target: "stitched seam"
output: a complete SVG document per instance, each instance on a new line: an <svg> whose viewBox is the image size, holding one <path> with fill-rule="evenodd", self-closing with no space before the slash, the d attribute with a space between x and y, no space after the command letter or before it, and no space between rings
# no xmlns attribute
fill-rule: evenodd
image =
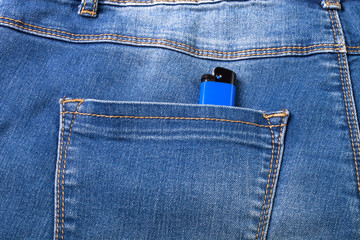
<svg viewBox="0 0 360 240"><path fill-rule="evenodd" d="M157 0L153 1L140 1L130 0L126 1L118 0L106 0L111 2L126 3L142 3L146 4L153 3L170 2L199 2L199 3L202 2L217 2L215 1L207 1L191 0L163 0L155 1Z"/></svg>
<svg viewBox="0 0 360 240"><path fill-rule="evenodd" d="M0 16L0 18L1 18L17 22L21 24L45 30L58 32L61 33L73 36L84 36L88 37L109 36L113 36L125 38L144 40L159 41L163 41L176 44L181 45L193 50L201 52L210 52L222 54L235 54L244 52L261 51L271 50L292 49L304 49L313 48L321 46L335 46L337 47L342 45L336 44L320 44L303 47L299 47L294 46L294 47L289 46L281 47L265 48L253 49L243 50L232 52L228 52L209 50L205 50L199 49L192 47L189 45L178 42L165 39L147 38L135 37L127 36L116 34L76 34L58 30L41 27L30 24L25 23L21 21L5 17Z"/></svg>
<svg viewBox="0 0 360 240"><path fill-rule="evenodd" d="M260 229L262 221L262 215L263 217L266 202L267 194L270 180L271 176L272 167L273 163L274 151L275 146L274 139L274 134L272 128L273 127L270 127L271 134L272 138L272 154L270 164L268 177L266 189L264 197L264 200L262 206L259 222L256 235L256 239L258 239ZM267 119L269 126L271 126L271 122L270 122L268 118Z"/></svg>
<svg viewBox="0 0 360 240"><path fill-rule="evenodd" d="M175 2L173 3L180 2L200 2L198 3L205 2L217 2L215 1L208 1L190 0L168 0L150 1L140 1L130 0L126 1L122 0L106 0L110 2L125 3L138 3L143 4L167 2ZM342 6L337 2L333 3L335 2L328 3L330 2L326 1L327 6L331 5L340 6Z"/></svg>
<svg viewBox="0 0 360 240"><path fill-rule="evenodd" d="M57 181L57 205L56 224L56 239L58 239L59 235L59 227L60 209L60 176L62 160L63 145L65 122L64 124L65 117L65 113L63 113L62 116L62 129L60 147L60 153L58 166ZM62 111L65 112L65 106L63 101L62 107Z"/></svg>
<svg viewBox="0 0 360 240"><path fill-rule="evenodd" d="M86 0L84 2L84 4L80 13L81 13L81 16L83 12L86 5Z"/></svg>
<svg viewBox="0 0 360 240"><path fill-rule="evenodd" d="M358 179L357 162L356 153L354 144L353 140L353 136L352 129L349 116L348 107L347 98L345 93L345 89L343 79L343 74L341 64L340 55L338 52L338 61L340 69L340 73L342 85L344 99L345 101L345 106L347 117L347 119L350 131L351 139L351 143L353 151L355 164L356 169L357 173L357 177ZM359 182L358 180L358 184L359 186ZM360 189L359 190L360 192Z"/></svg>
<svg viewBox="0 0 360 240"><path fill-rule="evenodd" d="M80 12L83 13L87 13L93 15L97 14L95 13L97 12L87 10L83 10L83 11Z"/></svg>
<svg viewBox="0 0 360 240"><path fill-rule="evenodd" d="M350 90L349 81L346 63L345 60L345 56L346 55L342 54L344 67L345 71L345 75L346 79L348 96L350 104L352 115L353 122L355 131L356 140L358 148L359 153L360 151L359 138L357 129L355 120L355 116L351 99L351 94ZM355 160L355 165L357 182L359 193L360 195L360 180L358 166L356 158Z"/></svg>
<svg viewBox="0 0 360 240"><path fill-rule="evenodd" d="M85 100L83 99L70 99L68 100L63 100L62 103L75 102L82 102Z"/></svg>
<svg viewBox="0 0 360 240"><path fill-rule="evenodd" d="M347 48L352 48L356 49L360 48L360 46L356 46L352 47L353 46L347 46Z"/></svg>
<svg viewBox="0 0 360 240"><path fill-rule="evenodd" d="M81 11L81 16L83 13L87 13L92 15L96 15L95 8L96 4L96 0L94 1L92 11L88 10L84 10L84 8L86 4L86 0L85 1L85 2Z"/></svg>
<svg viewBox="0 0 360 240"><path fill-rule="evenodd" d="M340 29L338 19L336 16L335 11L334 9L333 12L335 20L337 26L338 34L340 41L340 42L344 40L345 43L345 40L341 33L340 34Z"/></svg>
<svg viewBox="0 0 360 240"><path fill-rule="evenodd" d="M334 2L330 1L332 2L326 1L327 7L335 5L333 6L339 6L339 7L342 5L340 4L336 1L337 2Z"/></svg>
<svg viewBox="0 0 360 240"><path fill-rule="evenodd" d="M99 114L87 113L73 112L65 111L64 114L71 114L87 116L101 117L108 118L114 118L127 119L125 118L134 119L155 119L176 120L198 120L215 121L228 122L235 123L239 123L256 126L259 127L279 127L283 126L282 124L278 125L273 125L267 126L269 125L263 125L251 122L242 121L238 120L221 119L215 118L193 117L180 117L160 116L133 116L127 115L129 116L121 115L107 115Z"/></svg>
<svg viewBox="0 0 360 240"><path fill-rule="evenodd" d="M95 11L96 3L97 0L94 1L92 12L93 11L96 15Z"/></svg>
<svg viewBox="0 0 360 240"><path fill-rule="evenodd" d="M62 180L62 232L61 239L65 238L64 237L64 212L65 204L64 205L65 196L64 198L65 192L64 188L65 178L66 161L67 155L67 151L70 141L72 130L73 125L75 120L76 114L74 114L70 127L69 132L69 134L66 147L65 146L64 159L63 175ZM80 101L77 107L75 112L77 112L80 106L83 102L84 101ZM62 113L65 114L65 112Z"/></svg>
<svg viewBox="0 0 360 240"><path fill-rule="evenodd" d="M25 23L21 21L5 17L0 16L0 18L16 22L21 24L40 29L48 31L52 31L61 33L66 34L72 36L95 37L106 36L113 36L132 39L142 40L147 41L147 40L155 42L156 41L162 41L179 45L181 45L190 49L201 52L208 52L222 54L235 54L256 51L266 51L286 49L306 49L313 48L321 46L332 46L337 47L342 45L336 44L320 44L309 46L303 47L299 47L294 46L294 47L289 46L281 47L253 49L243 50L232 52L228 52L209 50L198 49L182 43L165 39L147 38L134 37L115 34L100 34L94 35L90 34L76 34L58 30L41 27L30 24ZM67 38L73 40L98 40L107 39L112 40L112 38L105 38L89 39L75 38L71 38L64 36L51 33L43 32L32 29L26 28L19 25L3 21L0 21L1 22L10 24L27 30L34 31L39 33L52 35ZM122 39L114 39L120 41ZM160 42L157 44L165 44ZM122 41L127 41L126 39ZM142 41L138 43L143 43ZM168 45L171 46L173 45Z"/></svg>
<svg viewBox="0 0 360 240"><path fill-rule="evenodd" d="M331 21L331 23L333 31L335 42L336 43L337 43L336 32L334 26L333 18L330 10L328 10L330 15ZM340 40L341 42L341 39Z"/></svg>
<svg viewBox="0 0 360 240"><path fill-rule="evenodd" d="M360 52L360 50L348 50L348 52Z"/></svg>
<svg viewBox="0 0 360 240"><path fill-rule="evenodd" d="M263 116L266 120L267 119L274 117L286 117L287 115L287 114L283 108L283 112L282 113L268 114L263 114Z"/></svg>
<svg viewBox="0 0 360 240"><path fill-rule="evenodd" d="M357 127L355 120L355 116L353 106L350 89L350 85L348 75L347 68L345 60L345 54L342 54L343 59L343 63L345 72L346 83L347 87L347 91L350 104L353 122L355 131L356 141L358 148L359 153L360 151L359 138L358 134ZM358 189L360 195L360 180L358 166L356 156L356 151L353 147L354 155L355 156L354 158L356 174ZM339 36L340 34L340 30L338 22L338 20L336 17L336 22L338 30Z"/></svg>
<svg viewBox="0 0 360 240"><path fill-rule="evenodd" d="M271 184L270 191L268 201L267 209L265 213L264 220L264 222L262 232L261 240L263 239L265 231L265 227L268 213L269 213L270 204L273 190L275 179L277 171L277 167L278 165L280 152L281 140L282 131L283 127L281 127L278 142L278 149L276 161L275 166L273 173L272 186ZM282 124L280 125L283 125L285 118L282 119Z"/></svg>
<svg viewBox="0 0 360 240"><path fill-rule="evenodd" d="M225 59L231 59L241 57L254 56L275 55L287 53L306 53L318 51L323 50L329 50L338 51L341 49L335 48L321 48L305 51L288 51L269 53L260 53L243 55L231 56L219 56L207 54L198 53L198 52L191 51L187 49L172 45L159 42L145 42L147 44L155 45L162 45L171 47L177 49L183 50L186 52L194 54L194 55L203 56L213 57ZM144 43L144 42L140 42L127 40L123 40L114 38L108 38L86 39L78 39L64 36L51 33L43 32L23 27L19 25L8 22L0 21L17 27L31 31L36 32L43 34L56 36L76 41L86 41L107 40L111 40L121 42L134 43L139 44Z"/></svg>
<svg viewBox="0 0 360 240"><path fill-rule="evenodd" d="M341 83L343 92L343 95L345 103L345 107L346 111L347 119L348 124L351 138L351 142L354 158L355 166L356 170L358 189L360 194L359 178L357 162L356 151L355 149L353 136L352 127L350 121L348 106L347 99L345 91L345 88L343 76L343 72L341 62L340 54L338 53L337 52L338 58L338 62L340 70Z"/></svg>

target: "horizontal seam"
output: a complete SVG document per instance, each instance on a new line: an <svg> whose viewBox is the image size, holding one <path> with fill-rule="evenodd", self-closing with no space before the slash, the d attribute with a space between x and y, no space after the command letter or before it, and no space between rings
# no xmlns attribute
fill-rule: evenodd
<svg viewBox="0 0 360 240"><path fill-rule="evenodd" d="M339 7L342 6L338 3L329 3L328 6L337 6Z"/></svg>
<svg viewBox="0 0 360 240"><path fill-rule="evenodd" d="M85 100L83 99L71 99L69 100L62 100L61 103L76 102L82 102Z"/></svg>
<svg viewBox="0 0 360 240"><path fill-rule="evenodd" d="M345 47L350 48L359 49L360 47L360 46L353 46L355 47L351 46L347 46Z"/></svg>
<svg viewBox="0 0 360 240"><path fill-rule="evenodd" d="M346 52L360 52L360 50L349 50Z"/></svg>
<svg viewBox="0 0 360 240"><path fill-rule="evenodd" d="M129 0L125 1L121 0L106 0L110 2L125 3L138 3L149 4L153 3L170 2L175 2L173 3L180 2L196 2L200 3L205 2L203 3L214 2L219 2L217 1L210 1L206 0L202 1L196 0L167 0L151 1L141 1Z"/></svg>
<svg viewBox="0 0 360 240"><path fill-rule="evenodd" d="M133 119L155 119L176 120L196 120L215 121L228 122L235 123L239 123L257 126L258 127L266 127L264 128L273 127L280 127L284 126L284 124L274 125L266 125L256 124L256 123L237 120L222 119L214 118L210 118L190 117L181 117L161 116L141 116L121 115L107 115L101 114L85 113L66 111L59 113L62 114L74 114L86 116L102 117L107 118L119 118L124 119L128 118Z"/></svg>
<svg viewBox="0 0 360 240"><path fill-rule="evenodd" d="M289 46L272 48L254 49L243 50L234 52L227 52L208 50L197 49L188 45L181 43L165 39L143 38L126 36L114 34L100 34L96 35L76 34L58 30L54 29L45 28L25 23L21 21L5 17L0 16L0 18L16 22L21 24L48 31L52 31L61 33L73 36L92 37L105 36L113 36L141 40L149 40L153 42L146 42L126 40L106 37L107 38L74 38L70 37L47 32L40 31L33 29L27 28L10 22L4 21L0 21L0 22L8 24L27 30L43 34L55 36L76 41L86 41L107 40L111 40L123 42L138 43L155 44L173 47L179 49L192 53L199 55L208 56L212 56L213 58L215 54L233 54L244 53L254 51L280 50L283 49L306 49L313 48L321 46L334 46L334 48L322 48L314 49L306 51L288 51L268 53L256 53L244 55L238 55L241 56L245 56L268 55L272 55L284 53L304 53L322 50L333 50L337 51L341 49L335 47L343 46L339 44L319 44L310 46L302 47L291 47ZM196 51L196 52L183 48L169 44L163 43L160 41L181 45ZM227 56L225 57L215 56L221 58L235 58L239 56ZM214 53L213 55L197 53L199 52L209 52Z"/></svg>
<svg viewBox="0 0 360 240"><path fill-rule="evenodd" d="M304 47L296 46L272 47L274 48L263 48L243 50L231 52L218 51L210 50L205 50L199 49L192 47L189 45L174 41L165 39L150 38L140 37L135 37L116 34L109 33L107 34L76 34L64 31L62 31L55 29L51 29L25 23L19 20L9 18L1 16L0 17L0 18L5 19L12 21L18 22L18 23L36 28L42 29L44 30L57 32L65 34L72 36L95 37L106 36L112 36L126 38L142 40L161 41L163 41L175 44L181 45L190 49L202 52L208 52L224 54L235 54L244 52L259 51L271 50L292 49L307 49L322 46L330 46L339 47L343 45L337 44L318 44Z"/></svg>
<svg viewBox="0 0 360 240"><path fill-rule="evenodd" d="M176 49L184 50L184 51L195 54L195 55L204 56L214 57L228 59L240 57L255 56L272 55L276 55L286 53L306 53L318 51L323 50L329 50L338 51L341 49L339 48L321 48L305 51L284 51L280 52L264 53L258 53L241 55L233 56L218 56L214 54L204 54L192 51L189 50L181 47L179 47L172 45L159 42L144 42L125 40L113 38L100 38L94 39L88 38L90 39L73 38L60 35L51 33L43 32L23 27L19 25L10 22L0 21L23 29L43 34L48 35L56 36L76 41L86 41L107 40L112 40L121 42L136 43L138 44L143 43L155 45L162 45L172 47Z"/></svg>
<svg viewBox="0 0 360 240"><path fill-rule="evenodd" d="M335 2L331 0L329 1L331 2L327 1L326 2L328 7L333 5L338 6L342 7L341 6L341 4L339 2L335 1Z"/></svg>
<svg viewBox="0 0 360 240"><path fill-rule="evenodd" d="M288 115L285 111L284 108L282 113L268 114L263 114L263 116L266 120L267 119L274 117L286 117Z"/></svg>
<svg viewBox="0 0 360 240"><path fill-rule="evenodd" d="M86 13L93 15L97 14L95 13L97 12L87 10L83 10L82 9L81 14Z"/></svg>

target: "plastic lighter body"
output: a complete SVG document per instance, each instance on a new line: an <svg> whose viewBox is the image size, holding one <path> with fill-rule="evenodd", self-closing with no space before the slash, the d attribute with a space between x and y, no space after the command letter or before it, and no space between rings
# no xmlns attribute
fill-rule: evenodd
<svg viewBox="0 0 360 240"><path fill-rule="evenodd" d="M236 76L234 72L224 68L218 67L214 69L213 74L203 74L201 82L199 104L223 105L226 106L234 106L235 102L235 86L234 84Z"/></svg>
<svg viewBox="0 0 360 240"><path fill-rule="evenodd" d="M226 106L234 106L235 98L235 86L232 84L220 82L206 81L205 81L201 83L199 104L225 105Z"/></svg>

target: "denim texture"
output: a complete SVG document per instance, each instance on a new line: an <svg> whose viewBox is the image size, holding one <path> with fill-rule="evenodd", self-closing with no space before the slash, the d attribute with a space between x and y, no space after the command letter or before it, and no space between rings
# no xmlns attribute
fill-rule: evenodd
<svg viewBox="0 0 360 240"><path fill-rule="evenodd" d="M50 0L16 1L0 1L0 147L0 239L360 239L360 148L358 114L360 87L360 2L353 0L307 0L302 1L268 0L237 1L185 0L181 1L113 0L100 1ZM217 65L231 70L237 74L235 107L198 104L202 74L211 72Z"/></svg>

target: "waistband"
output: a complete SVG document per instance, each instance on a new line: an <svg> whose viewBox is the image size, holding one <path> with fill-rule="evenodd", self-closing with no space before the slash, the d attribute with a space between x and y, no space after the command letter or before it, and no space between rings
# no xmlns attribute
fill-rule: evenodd
<svg viewBox="0 0 360 240"><path fill-rule="evenodd" d="M355 10L360 8L360 1L318 0L306 0L302 1L280 0L227 1L217 0L81 0L35 0L27 1L9 0L0 2L0 25L40 36L76 43L112 43L142 46L167 48L197 57L210 59L225 60L235 60L251 58L292 55L306 55L318 53L340 52L355 54L360 54L360 32L357 31L355 22L360 22L360 14Z"/></svg>

